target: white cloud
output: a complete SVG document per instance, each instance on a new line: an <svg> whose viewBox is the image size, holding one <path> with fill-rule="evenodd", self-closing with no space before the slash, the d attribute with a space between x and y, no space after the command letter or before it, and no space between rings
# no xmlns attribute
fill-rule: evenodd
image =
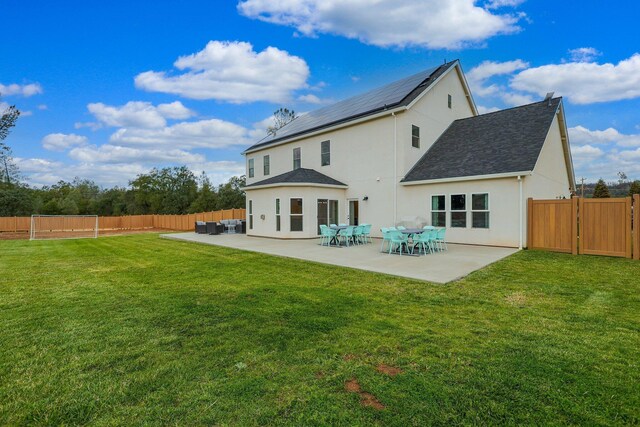
<svg viewBox="0 0 640 427"><path fill-rule="evenodd" d="M311 104L325 104L331 102L331 100L322 99L317 96L313 94L306 94L298 97L299 101Z"/></svg>
<svg viewBox="0 0 640 427"><path fill-rule="evenodd" d="M135 76L135 86L148 91L170 93L193 99L214 99L235 103L243 103L256 101L285 102L291 98L291 92L306 87L309 69L305 61L301 58L274 47L268 47L259 53L254 51L252 44L245 42L232 42L210 41L203 50L194 54L180 57L175 61L174 66L185 73L170 76L165 72L147 71Z"/></svg>
<svg viewBox="0 0 640 427"><path fill-rule="evenodd" d="M48 108L49 107L45 104L39 104L37 107L38 110L47 110Z"/></svg>
<svg viewBox="0 0 640 427"><path fill-rule="evenodd" d="M130 162L151 163L165 162L174 163L188 163L201 162L205 161L205 156L178 149L145 149L117 146L109 144L105 144L98 147L94 145L75 148L69 152L69 157L74 160L86 163L126 163Z"/></svg>
<svg viewBox="0 0 640 427"><path fill-rule="evenodd" d="M604 130L591 130L579 125L568 129L571 144L583 145L606 144L614 143L621 147L640 147L640 134L624 134L611 127Z"/></svg>
<svg viewBox="0 0 640 427"><path fill-rule="evenodd" d="M178 101L168 104L161 104L156 107L149 102L131 101L122 106L111 106L100 103L90 103L87 107L90 112L101 122L108 126L121 127L130 126L144 128L160 128L166 126L166 119L185 119L195 114ZM76 128L87 126L93 127L94 123L76 123Z"/></svg>
<svg viewBox="0 0 640 427"><path fill-rule="evenodd" d="M476 106L479 114L485 114L497 111L501 110L500 109L496 107L487 107L480 105L478 105Z"/></svg>
<svg viewBox="0 0 640 427"><path fill-rule="evenodd" d="M509 106L518 106L534 102L530 95L514 92L503 85L497 84L486 84L489 80L495 77L500 77L513 74L516 71L525 69L530 65L523 60L517 59L515 60L502 62L490 61L484 61L477 66L473 68L466 74L467 80L474 95L480 97L495 97L500 98L503 102Z"/></svg>
<svg viewBox="0 0 640 427"><path fill-rule="evenodd" d="M594 147L590 145L585 145L581 146L576 146L571 149L573 159L582 159L586 158L590 160L594 158L600 157L604 154L603 150L597 147Z"/></svg>
<svg viewBox="0 0 640 427"><path fill-rule="evenodd" d="M80 146L86 144L88 140L85 136L74 134L53 133L45 136L42 140L42 144L45 149L53 151L63 151L69 148L76 146Z"/></svg>
<svg viewBox="0 0 640 427"><path fill-rule="evenodd" d="M593 47L583 47L581 48L571 49L568 51L572 62L591 62L603 54Z"/></svg>
<svg viewBox="0 0 640 427"><path fill-rule="evenodd" d="M110 142L116 145L143 146L147 145L177 147L184 149L201 147L206 148L222 148L237 145L246 145L252 142L249 138L249 131L245 128L233 123L217 119L210 119L193 122L183 122L170 126L159 128L121 128L111 135Z"/></svg>
<svg viewBox="0 0 640 427"><path fill-rule="evenodd" d="M486 3L485 7L488 9L496 9L504 7L514 7L518 6L523 3L524 3L525 0L491 0Z"/></svg>
<svg viewBox="0 0 640 427"><path fill-rule="evenodd" d="M293 27L303 35L312 36L321 33L333 34L359 40L364 43L384 47L399 47L416 46L434 49L444 48L455 49L474 44L480 44L489 38L501 34L515 33L521 29L516 24L524 14L496 14L487 9L491 3L507 5L504 0L492 2L485 8L476 6L474 0L399 0L391 2L362 0L246 0L238 2L238 11L247 17L275 24ZM519 2L511 1L512 6Z"/></svg>
<svg viewBox="0 0 640 427"><path fill-rule="evenodd" d="M19 95L25 97L29 97L38 94L40 94L44 91L39 83L35 83L23 85L15 84L16 83L7 85L0 84L0 95L6 96Z"/></svg>
<svg viewBox="0 0 640 427"><path fill-rule="evenodd" d="M615 65L611 63L599 64L591 62L574 62L559 64L553 64L527 69L514 76L510 83L512 88L544 96L545 92L554 91L558 94L565 96L572 102L578 104L586 104L635 98L640 97L640 54L636 53L629 58L621 61Z"/></svg>

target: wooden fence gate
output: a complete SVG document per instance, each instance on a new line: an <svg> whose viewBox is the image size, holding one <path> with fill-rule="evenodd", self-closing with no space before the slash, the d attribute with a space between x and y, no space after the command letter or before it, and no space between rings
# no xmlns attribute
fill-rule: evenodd
<svg viewBox="0 0 640 427"><path fill-rule="evenodd" d="M579 198L579 254L615 256L631 258L632 245L631 222L631 198L625 198L589 199Z"/></svg>
<svg viewBox="0 0 640 427"><path fill-rule="evenodd" d="M532 249L540 249L577 254L577 199L553 200L538 200L528 199L528 247Z"/></svg>
<svg viewBox="0 0 640 427"><path fill-rule="evenodd" d="M528 218L527 239L528 247L532 249L541 249L576 254L600 255L640 259L640 195L635 195L633 199L629 197L625 198L593 199L576 198L565 200L538 200L528 199Z"/></svg>

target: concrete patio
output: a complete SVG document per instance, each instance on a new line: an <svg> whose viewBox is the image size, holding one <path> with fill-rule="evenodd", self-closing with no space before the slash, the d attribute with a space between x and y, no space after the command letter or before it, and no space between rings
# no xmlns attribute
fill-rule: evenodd
<svg viewBox="0 0 640 427"><path fill-rule="evenodd" d="M380 252L380 240L374 239L373 243L345 248L319 246L320 239L306 240L285 240L251 237L241 234L208 235L187 232L183 233L162 234L161 238L219 246L317 262L439 283L446 283L463 277L472 272L517 252L518 249L494 247L448 244L449 251L421 256L407 256L391 255Z"/></svg>

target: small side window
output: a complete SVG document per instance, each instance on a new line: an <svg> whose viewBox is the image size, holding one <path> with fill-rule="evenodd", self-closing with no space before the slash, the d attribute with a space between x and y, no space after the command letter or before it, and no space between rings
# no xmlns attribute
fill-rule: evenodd
<svg viewBox="0 0 640 427"><path fill-rule="evenodd" d="M449 93L448 95L448 108L451 109L452 107L452 97Z"/></svg>
<svg viewBox="0 0 640 427"><path fill-rule="evenodd" d="M420 148L420 129L418 126L412 125L412 146L416 148Z"/></svg>

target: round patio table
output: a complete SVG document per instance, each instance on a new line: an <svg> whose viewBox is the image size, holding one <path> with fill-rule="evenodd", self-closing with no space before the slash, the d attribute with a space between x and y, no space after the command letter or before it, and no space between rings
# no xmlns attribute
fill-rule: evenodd
<svg viewBox="0 0 640 427"><path fill-rule="evenodd" d="M340 231L348 228L350 226L329 226L330 229L335 230L339 233ZM338 237L339 235L340 234L336 234L336 236L332 237L332 238L329 244L331 246L332 243L335 243L335 246L340 246Z"/></svg>

